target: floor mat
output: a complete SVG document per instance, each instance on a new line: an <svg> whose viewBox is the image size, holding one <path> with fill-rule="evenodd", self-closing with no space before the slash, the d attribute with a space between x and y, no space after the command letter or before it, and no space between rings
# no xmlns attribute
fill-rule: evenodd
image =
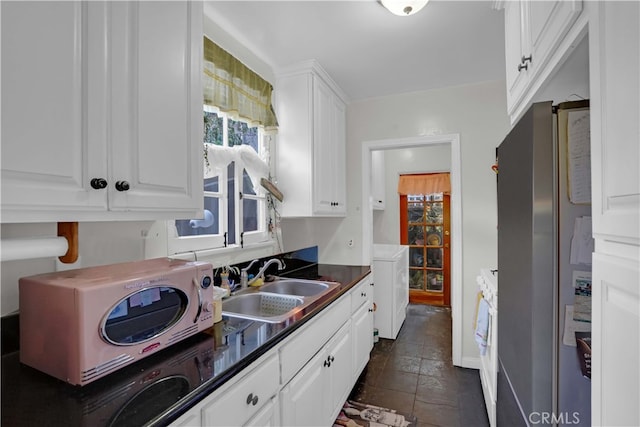
<svg viewBox="0 0 640 427"><path fill-rule="evenodd" d="M383 427L387 426L400 427L417 427L417 420L415 416L408 414L404 414L391 409L348 400L343 406L343 408L334 423L334 427L356 427L360 426L367 427Z"/></svg>

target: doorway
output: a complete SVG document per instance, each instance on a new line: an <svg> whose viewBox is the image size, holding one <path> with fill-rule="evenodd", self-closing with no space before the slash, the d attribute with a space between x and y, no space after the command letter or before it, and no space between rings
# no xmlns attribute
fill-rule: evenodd
<svg viewBox="0 0 640 427"><path fill-rule="evenodd" d="M437 193L400 195L400 230L401 244L409 246L409 302L416 303L450 307L450 220L449 216L450 206L450 196L441 192Z"/></svg>
<svg viewBox="0 0 640 427"><path fill-rule="evenodd" d="M361 213L362 239L362 258L364 262L371 263L373 251L373 214L371 194L371 157L372 151L381 150L399 150L407 148L449 146L450 158L451 196L451 231L452 235L451 250L450 298L452 318L452 363L457 366L468 367L462 357L462 332L463 308L462 299L463 295L462 282L462 242L461 238L462 220L461 189L461 157L460 138L459 134L446 134L442 135L426 135L414 137L364 141L361 148L362 173L361 177L362 189Z"/></svg>

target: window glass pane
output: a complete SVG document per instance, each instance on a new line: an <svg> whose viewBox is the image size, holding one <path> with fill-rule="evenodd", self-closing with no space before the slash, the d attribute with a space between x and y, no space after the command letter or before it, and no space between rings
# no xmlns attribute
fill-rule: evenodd
<svg viewBox="0 0 640 427"><path fill-rule="evenodd" d="M413 247L409 247L409 255L410 259L409 263L410 267L424 267L424 254L422 246L417 248Z"/></svg>
<svg viewBox="0 0 640 427"><path fill-rule="evenodd" d="M443 248L427 248L427 267L432 268L442 268L442 262Z"/></svg>
<svg viewBox="0 0 640 427"><path fill-rule="evenodd" d="M218 116L215 112L210 112L204 111L204 142L213 144L218 145L223 145L223 118Z"/></svg>
<svg viewBox="0 0 640 427"><path fill-rule="evenodd" d="M206 178L204 180L204 191L213 192L219 192L219 179L216 175L216 177Z"/></svg>
<svg viewBox="0 0 640 427"><path fill-rule="evenodd" d="M243 170L243 186L242 190L243 194L257 195L256 194L254 190L254 186L252 181L246 170Z"/></svg>
<svg viewBox="0 0 640 427"><path fill-rule="evenodd" d="M442 246L442 234L443 226L426 226L427 232L426 231L427 238L426 245L433 246Z"/></svg>
<svg viewBox="0 0 640 427"><path fill-rule="evenodd" d="M259 152L258 145L258 127L249 127L247 123L228 119L228 146L245 145L249 145L257 152Z"/></svg>
<svg viewBox="0 0 640 427"><path fill-rule="evenodd" d="M423 226L412 225L408 227L408 239L409 245L420 245L420 246L424 245L424 235Z"/></svg>
<svg viewBox="0 0 640 427"><path fill-rule="evenodd" d="M415 289L424 290L424 271L422 270L411 270L410 273L409 282L409 286L411 289Z"/></svg>
<svg viewBox="0 0 640 427"><path fill-rule="evenodd" d="M199 222L195 222L198 220L176 220L175 223L178 234L180 236L215 235L220 233L219 228L219 205L220 203L219 198L211 197L204 197L205 223ZM213 223L208 226L201 226L206 224L206 218L208 215L206 211L210 212Z"/></svg>
<svg viewBox="0 0 640 427"><path fill-rule="evenodd" d="M235 162L231 162L228 167L228 203L228 212L227 240L227 244L235 244L236 242L235 216L236 208L235 204L236 202L235 177Z"/></svg>
<svg viewBox="0 0 640 427"><path fill-rule="evenodd" d="M442 202L434 202L428 204L426 208L426 222L430 223L434 223L441 224L443 221L443 206Z"/></svg>
<svg viewBox="0 0 640 427"><path fill-rule="evenodd" d="M427 275L427 290L434 291L442 291L443 287L443 278L444 278L443 274L434 272L429 272Z"/></svg>
<svg viewBox="0 0 640 427"><path fill-rule="evenodd" d="M258 231L258 201L254 199L248 199L244 198L243 201L243 231L245 232Z"/></svg>
<svg viewBox="0 0 640 427"><path fill-rule="evenodd" d="M408 210L408 221L411 223L418 223L423 222L423 218L424 208L422 203L409 203Z"/></svg>

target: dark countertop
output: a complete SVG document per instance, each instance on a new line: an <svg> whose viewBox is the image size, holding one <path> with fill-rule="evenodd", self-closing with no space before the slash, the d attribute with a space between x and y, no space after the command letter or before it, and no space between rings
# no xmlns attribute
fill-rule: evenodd
<svg viewBox="0 0 640 427"><path fill-rule="evenodd" d="M2 379L1 426L117 426L168 425L199 402L337 299L370 272L370 266L349 266L320 264L287 273L286 277L336 281L342 283L339 292L288 327L256 321L225 318L208 330L176 344L154 355L137 362L83 387L73 386L20 363L18 351L2 356Z"/></svg>

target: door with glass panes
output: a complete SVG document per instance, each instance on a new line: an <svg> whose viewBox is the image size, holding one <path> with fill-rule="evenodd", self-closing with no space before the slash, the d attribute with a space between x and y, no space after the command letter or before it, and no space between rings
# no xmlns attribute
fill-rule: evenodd
<svg viewBox="0 0 640 427"><path fill-rule="evenodd" d="M450 222L449 215L450 195L441 193L421 195L400 195L400 202L401 244L409 246L409 284L410 302L444 306L450 306Z"/></svg>

